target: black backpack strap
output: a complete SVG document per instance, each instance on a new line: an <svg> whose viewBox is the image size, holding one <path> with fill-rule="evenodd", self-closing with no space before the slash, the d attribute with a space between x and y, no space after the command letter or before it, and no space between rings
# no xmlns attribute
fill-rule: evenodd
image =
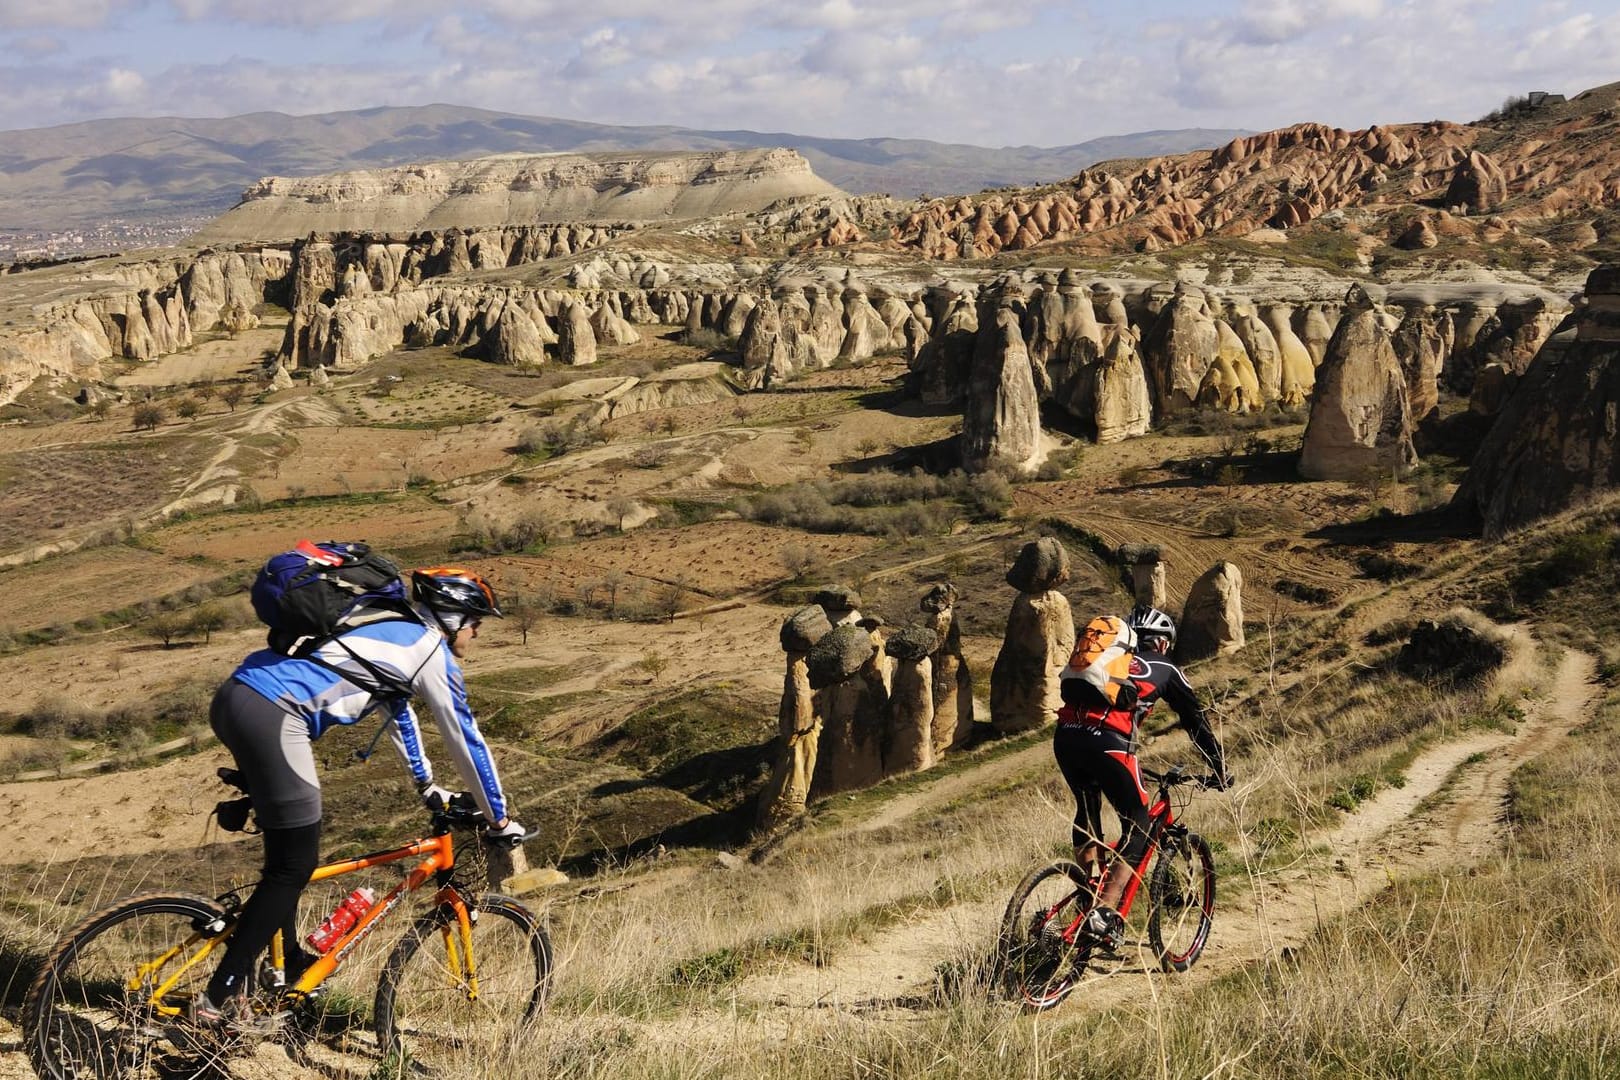
<svg viewBox="0 0 1620 1080"><path fill-rule="evenodd" d="M390 621L407 621L422 625L413 609L396 610L379 606L380 616L346 627L337 633L317 638L302 639L290 654L309 661L351 680L354 673L322 659L314 653L329 643L335 643L372 678L373 685L366 688L375 696L383 698L408 698L412 695L409 683L402 683L398 676L388 673L347 645L343 639L346 633L361 626Z"/></svg>

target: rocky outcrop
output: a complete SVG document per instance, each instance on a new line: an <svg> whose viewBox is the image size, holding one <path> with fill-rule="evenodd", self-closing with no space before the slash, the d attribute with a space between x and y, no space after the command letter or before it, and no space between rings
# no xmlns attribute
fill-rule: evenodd
<svg viewBox="0 0 1620 1080"><path fill-rule="evenodd" d="M112 359L145 361L191 345L197 333L215 329L238 330L257 323L252 309L283 289L291 262L285 251L267 249L261 252L180 252L145 260L110 258L7 274L8 299L34 294L41 298L0 332L0 403L9 402L36 379L51 375L83 382L102 378L101 362Z"/></svg>
<svg viewBox="0 0 1620 1080"><path fill-rule="evenodd" d="M1003 735L1036 729L1053 721L1061 704L1058 676L1074 647L1075 635L1071 606L1058 588L1069 576L1068 552L1058 540L1048 537L1025 545L1006 576L1009 584L1019 591L1010 611L1003 643L992 670L990 685L990 710L993 729Z"/></svg>
<svg viewBox="0 0 1620 1080"><path fill-rule="evenodd" d="M1358 480L1374 469L1388 474L1409 468L1418 461L1411 439L1412 426L1406 393L1406 382L1389 334L1381 324L1378 310L1360 286L1353 286L1347 299L1347 310L1318 371L1316 388L1301 451L1299 470L1308 479Z"/></svg>
<svg viewBox="0 0 1620 1080"><path fill-rule="evenodd" d="M915 360L909 364L908 384L920 399L930 405L948 405L958 403L965 395L974 356L979 324L977 309L972 296L961 293L951 293L946 311L936 322L932 333Z"/></svg>
<svg viewBox="0 0 1620 1080"><path fill-rule="evenodd" d="M305 178L266 177L247 189L240 204L203 229L202 237L210 243L279 240L331 232L393 233L443 227L499 227L507 224L552 221L687 219L758 210L782 199L840 193L817 176L799 153L784 148L695 152L629 152L503 155L466 161L431 162Z"/></svg>
<svg viewBox="0 0 1620 1080"><path fill-rule="evenodd" d="M1164 609L1167 605L1167 589L1165 565L1160 547L1154 545L1124 545L1119 548L1117 555L1126 572L1135 605Z"/></svg>
<svg viewBox="0 0 1620 1080"><path fill-rule="evenodd" d="M1236 651L1245 644L1242 601L1242 575L1236 564L1221 561L1195 581L1189 592L1180 624L1176 653L1178 659L1185 662Z"/></svg>
<svg viewBox="0 0 1620 1080"><path fill-rule="evenodd" d="M1412 423L1419 423L1437 410L1439 398L1439 376L1450 353L1453 334L1450 316L1431 305L1414 305L1407 310L1392 340L1396 357L1404 376L1409 410Z"/></svg>
<svg viewBox="0 0 1620 1080"><path fill-rule="evenodd" d="M1542 347L1486 434L1452 502L1478 519L1487 538L1498 538L1537 519L1581 503L1598 493L1620 485L1620 451L1613 417L1620 412L1620 266L1609 264L1590 272L1583 302L1569 329L1554 336Z"/></svg>

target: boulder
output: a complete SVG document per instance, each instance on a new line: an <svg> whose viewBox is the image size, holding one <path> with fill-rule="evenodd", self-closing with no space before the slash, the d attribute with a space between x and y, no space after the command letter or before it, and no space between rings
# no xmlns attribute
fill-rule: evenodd
<svg viewBox="0 0 1620 1080"><path fill-rule="evenodd" d="M1241 571L1231 562L1220 562L1197 579L1189 591L1180 626L1176 655L1184 662L1236 651L1244 645Z"/></svg>
<svg viewBox="0 0 1620 1080"><path fill-rule="evenodd" d="M780 632L780 640L783 650L790 653L807 653L833 628L823 608L814 603L800 607L783 622Z"/></svg>
<svg viewBox="0 0 1620 1080"><path fill-rule="evenodd" d="M808 675L812 688L819 691L848 679L860 671L875 654L875 646L868 631L854 624L843 624L835 626L818 640L808 653Z"/></svg>
<svg viewBox="0 0 1620 1080"><path fill-rule="evenodd" d="M1023 545L1006 575L1007 584L1023 593L1041 593L1057 587L1068 580L1070 573L1070 560L1066 549L1060 541L1052 537L1044 537Z"/></svg>

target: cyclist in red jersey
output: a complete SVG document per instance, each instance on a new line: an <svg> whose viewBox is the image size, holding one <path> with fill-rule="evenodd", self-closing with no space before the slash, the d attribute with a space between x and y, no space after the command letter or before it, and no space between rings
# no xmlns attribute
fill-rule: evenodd
<svg viewBox="0 0 1620 1080"><path fill-rule="evenodd" d="M1143 784L1136 755L1139 722L1161 698L1169 704L1212 770L1204 784L1223 791L1230 783L1222 749L1187 678L1169 656L1177 636L1174 620L1157 608L1137 606L1127 621L1137 638L1137 650L1131 660L1129 680L1136 694L1123 693L1118 705L1103 700L1077 673L1066 670L1060 684L1064 702L1054 740L1054 755L1078 803L1072 831L1076 862L1093 873L1106 862L1109 852L1102 842L1101 803L1105 796L1121 818L1123 833L1116 860L1107 864L1097 902L1088 916L1086 930L1106 947L1117 948L1123 941L1124 920L1116 911L1130 879L1149 842L1149 794Z"/></svg>

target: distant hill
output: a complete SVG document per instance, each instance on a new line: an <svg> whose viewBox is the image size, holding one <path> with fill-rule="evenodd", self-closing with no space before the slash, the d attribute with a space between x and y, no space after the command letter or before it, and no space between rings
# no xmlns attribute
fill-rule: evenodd
<svg viewBox="0 0 1620 1080"><path fill-rule="evenodd" d="M45 128L0 132L0 225L13 230L50 230L96 226L116 217L136 222L211 217L235 204L248 186L264 176L298 177L424 161L439 161L513 152L644 150L708 150L785 147L799 150L823 179L851 193L883 191L898 196L976 192L987 187L1033 184L1062 179L1095 162L1111 158L1154 156L1222 145L1243 131L1190 129L1111 136L1069 146L992 148L909 139L828 139L779 132L705 131L663 126L621 127L442 105L297 116L265 112L221 119L145 118L102 120Z"/></svg>

